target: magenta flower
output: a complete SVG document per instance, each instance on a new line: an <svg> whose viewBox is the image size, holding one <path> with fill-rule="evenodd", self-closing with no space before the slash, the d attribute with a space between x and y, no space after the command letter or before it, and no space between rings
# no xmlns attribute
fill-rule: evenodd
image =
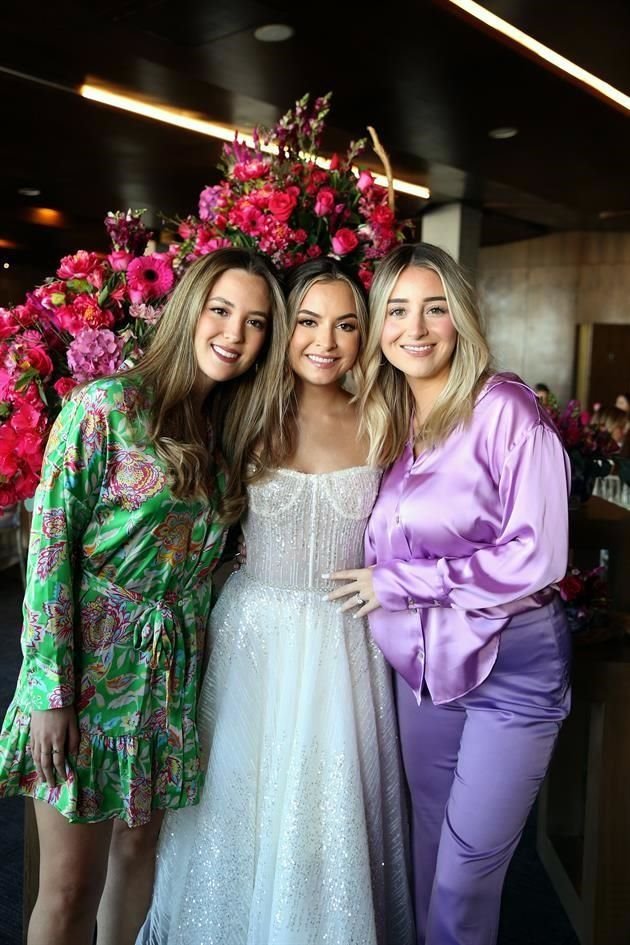
<svg viewBox="0 0 630 945"><path fill-rule="evenodd" d="M126 275L129 296L132 303L145 303L168 293L174 285L174 276L170 257L166 254L155 253L135 258L128 266Z"/></svg>
<svg viewBox="0 0 630 945"><path fill-rule="evenodd" d="M76 254L63 257L57 270L57 274L59 278L64 280L81 279L85 280L100 264L100 258L96 253L88 252L84 250L80 250Z"/></svg>
<svg viewBox="0 0 630 945"><path fill-rule="evenodd" d="M92 329L88 328L79 332L69 346L67 356L68 364L76 380L81 383L105 375L113 373L120 367L122 360L123 341L111 331L107 329Z"/></svg>

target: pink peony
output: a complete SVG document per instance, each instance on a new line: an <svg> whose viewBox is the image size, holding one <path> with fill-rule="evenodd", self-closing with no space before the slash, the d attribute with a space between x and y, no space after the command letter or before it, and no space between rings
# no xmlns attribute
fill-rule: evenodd
<svg viewBox="0 0 630 945"><path fill-rule="evenodd" d="M172 288L174 281L174 275L169 254L155 253L135 258L129 265L127 271L127 282L129 297L132 303L143 303L167 294Z"/></svg>
<svg viewBox="0 0 630 945"><path fill-rule="evenodd" d="M96 253L80 250L76 254L63 257L57 271L57 276L61 279L66 280L81 279L85 280L94 270L100 266L100 258Z"/></svg>
<svg viewBox="0 0 630 945"><path fill-rule="evenodd" d="M243 163L240 163L235 165L232 171L234 178L240 181L244 182L264 177L269 173L270 169L269 164L262 160L254 160Z"/></svg>
<svg viewBox="0 0 630 945"><path fill-rule="evenodd" d="M86 293L76 296L70 305L62 306L58 311L58 320L61 328L74 335L87 328L102 328L111 327L114 322L114 317L111 311L101 308L96 298Z"/></svg>
<svg viewBox="0 0 630 945"><path fill-rule="evenodd" d="M340 256L346 255L354 250L359 243L359 241L355 231L347 228L340 228L332 238L332 246L334 253Z"/></svg>
<svg viewBox="0 0 630 945"><path fill-rule="evenodd" d="M95 329L87 328L78 333L68 348L68 364L76 380L81 383L115 372L121 366L123 341L108 329Z"/></svg>

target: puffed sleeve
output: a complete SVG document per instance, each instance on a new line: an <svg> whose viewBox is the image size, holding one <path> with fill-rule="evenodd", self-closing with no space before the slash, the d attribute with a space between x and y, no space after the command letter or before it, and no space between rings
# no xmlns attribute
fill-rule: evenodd
<svg viewBox="0 0 630 945"><path fill-rule="evenodd" d="M568 496L570 485L569 462L557 434L541 422L529 430L523 438L507 455L499 479L497 500L502 510L501 528L493 544L474 551L470 556L432 559L391 560L379 563L373 570L374 590L381 607L392 612L414 607L452 607L469 611L483 610L510 603L534 593L561 579L566 571L568 551Z"/></svg>
<svg viewBox="0 0 630 945"><path fill-rule="evenodd" d="M77 564L82 539L98 498L105 468L106 432L102 414L92 412L90 399L84 392L75 400L71 400L64 405L51 431L44 460L41 479L35 498L27 572L27 582L23 612L22 646L29 687L31 709L44 710L71 705L75 699L74 655L75 595L79 577Z"/></svg>

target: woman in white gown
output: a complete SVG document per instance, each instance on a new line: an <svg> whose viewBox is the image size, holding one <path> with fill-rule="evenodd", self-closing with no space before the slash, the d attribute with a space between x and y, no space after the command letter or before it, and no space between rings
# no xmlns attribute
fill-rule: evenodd
<svg viewBox="0 0 630 945"><path fill-rule="evenodd" d="M399 763L399 748L389 672L362 619L357 621L322 598L333 586L323 574L363 564L363 532L379 486L380 471L366 466L367 444L357 439L358 416L350 395L341 385L344 375L354 367L366 330L367 315L361 292L333 259L319 259L299 267L289 283L287 340L289 354L282 396L265 405L249 471L248 512L243 523L248 562L228 579L211 617L208 668L200 696L199 725L208 767L200 805L166 817L160 843L154 900L142 941L159 945L408 945L414 940L407 872L406 826Z"/></svg>

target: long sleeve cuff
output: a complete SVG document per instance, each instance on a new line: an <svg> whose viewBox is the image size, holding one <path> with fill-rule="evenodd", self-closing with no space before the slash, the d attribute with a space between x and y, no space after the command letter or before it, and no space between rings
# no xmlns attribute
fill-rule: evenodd
<svg viewBox="0 0 630 945"><path fill-rule="evenodd" d="M440 572L440 560L426 560L414 559L410 561L399 559L393 559L373 567L373 583L375 594L382 609L395 612L422 607L449 606L447 599L447 590L444 579Z"/></svg>

